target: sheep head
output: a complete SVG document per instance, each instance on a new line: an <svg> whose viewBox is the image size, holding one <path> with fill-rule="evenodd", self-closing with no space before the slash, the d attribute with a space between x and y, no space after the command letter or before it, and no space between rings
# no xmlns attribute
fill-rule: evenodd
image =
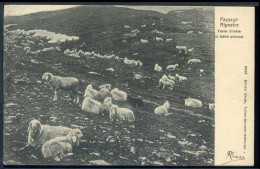
<svg viewBox="0 0 260 169"><path fill-rule="evenodd" d="M111 97L107 97L106 99L105 97L105 101L104 99L103 104L108 104L106 103L112 104L112 98Z"/></svg>
<svg viewBox="0 0 260 169"><path fill-rule="evenodd" d="M48 81L52 81L54 77L51 73L47 72L43 74L42 79L43 80Z"/></svg>
<svg viewBox="0 0 260 169"><path fill-rule="evenodd" d="M41 131L42 127L40 121L33 119L35 120L32 120L29 124L28 129L28 133L30 136L33 142L41 133Z"/></svg>
<svg viewBox="0 0 260 169"><path fill-rule="evenodd" d="M164 104L165 108L168 109L170 108L170 104L167 100Z"/></svg>
<svg viewBox="0 0 260 169"><path fill-rule="evenodd" d="M86 98L84 97L89 97L93 99L93 97L91 93L86 89L85 93L83 97Z"/></svg>
<svg viewBox="0 0 260 169"><path fill-rule="evenodd" d="M93 89L93 87L90 83L87 87L87 89Z"/></svg>
<svg viewBox="0 0 260 169"><path fill-rule="evenodd" d="M78 146L81 138L83 136L82 132L78 129L74 129L70 131L67 136L66 136L68 140L72 143L74 143L72 144Z"/></svg>
<svg viewBox="0 0 260 169"><path fill-rule="evenodd" d="M113 121L116 117L117 116L117 112L118 106L117 105L113 105L110 109L110 120Z"/></svg>

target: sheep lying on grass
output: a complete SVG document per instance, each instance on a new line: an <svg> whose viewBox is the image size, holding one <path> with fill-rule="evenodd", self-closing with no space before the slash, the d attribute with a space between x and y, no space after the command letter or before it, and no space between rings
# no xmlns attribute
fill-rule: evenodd
<svg viewBox="0 0 260 169"><path fill-rule="evenodd" d="M82 97L86 97L86 94L89 92L95 100L96 99L97 99L99 95L99 92L96 90L92 88L94 87L90 84L89 84L86 89L85 92L84 96Z"/></svg>
<svg viewBox="0 0 260 169"><path fill-rule="evenodd" d="M110 97L108 97L104 99L103 103L102 107L103 105L102 110L101 114L102 113L104 115L109 115L110 109L111 108L113 104L112 103L112 98Z"/></svg>
<svg viewBox="0 0 260 169"><path fill-rule="evenodd" d="M154 109L154 113L158 115L164 115L165 116L169 114L168 111L169 107L170 109L170 104L167 100L163 105L158 107Z"/></svg>
<svg viewBox="0 0 260 169"><path fill-rule="evenodd" d="M198 59L191 59L188 61L188 65L189 64L201 63L202 62Z"/></svg>
<svg viewBox="0 0 260 169"><path fill-rule="evenodd" d="M42 125L40 122L40 121L34 119L29 123L28 130L28 142L26 146L18 150L22 150L30 146L33 147L38 148L42 146L45 142L53 138L62 136L66 136L72 129L68 128L69 127L56 126Z"/></svg>
<svg viewBox="0 0 260 169"><path fill-rule="evenodd" d="M83 100L81 109L85 111L90 113L99 114L101 112L102 108L102 104L99 102L93 99L93 96L88 92L89 91L85 92L85 99Z"/></svg>
<svg viewBox="0 0 260 169"><path fill-rule="evenodd" d="M162 72L162 67L160 66L156 63L154 69L154 70L158 72Z"/></svg>
<svg viewBox="0 0 260 169"><path fill-rule="evenodd" d="M72 129L67 135L62 137L58 137L51 139L45 143L42 147L42 154L44 158L50 158L56 160L54 161L59 161L63 158L66 157L73 155L72 150L73 152L73 147L75 147L79 145L80 140L83 135L81 131L78 129Z"/></svg>
<svg viewBox="0 0 260 169"><path fill-rule="evenodd" d="M116 120L114 121L126 121L131 122L135 121L135 117L133 111L126 108L119 108L117 105L113 105L110 110L110 120L112 121Z"/></svg>
<svg viewBox="0 0 260 169"><path fill-rule="evenodd" d="M201 108L203 105L201 101L196 99L190 98L186 98L188 99L184 99L185 103L185 106L195 108Z"/></svg>
<svg viewBox="0 0 260 169"><path fill-rule="evenodd" d="M58 94L57 94L59 90L65 90L70 92L73 98L73 102L74 102L78 103L79 101L78 91L79 81L77 78L71 77L67 77L55 76L50 73L47 72L43 74L42 79L50 84L54 92L54 96L53 101L56 101L58 98Z"/></svg>
<svg viewBox="0 0 260 169"><path fill-rule="evenodd" d="M122 91L117 88L113 88L115 89L111 90L111 92L110 92L114 100L120 101L124 101L127 100L127 93Z"/></svg>

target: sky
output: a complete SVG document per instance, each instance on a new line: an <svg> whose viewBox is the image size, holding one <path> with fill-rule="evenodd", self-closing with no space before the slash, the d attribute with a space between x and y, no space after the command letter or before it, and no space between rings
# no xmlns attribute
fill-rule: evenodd
<svg viewBox="0 0 260 169"><path fill-rule="evenodd" d="M49 11L65 9L79 6L81 5L5 5L4 10L4 16L17 16L22 15L39 12L44 11ZM123 7L136 9L143 10L151 10L156 11L167 14L166 13L172 10L181 10L197 8L202 8L207 9L211 7L202 7L196 6L198 7L184 6L121 6L117 5L116 7Z"/></svg>

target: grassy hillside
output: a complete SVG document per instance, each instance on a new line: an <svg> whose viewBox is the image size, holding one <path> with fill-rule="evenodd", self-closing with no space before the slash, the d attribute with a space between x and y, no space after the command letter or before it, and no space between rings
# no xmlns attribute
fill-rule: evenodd
<svg viewBox="0 0 260 169"><path fill-rule="evenodd" d="M5 120L4 129L4 160L6 164L68 164L89 165L91 160L104 160L113 165L177 165L181 166L192 165L213 165L214 153L214 112L208 110L207 103L214 103L214 36L213 31L209 25L213 23L213 11L191 10L163 14L152 11L145 11L109 6L101 7L84 6L75 8L57 11L44 12L16 17L9 17L5 18L5 24L18 24L8 28L30 30L36 28L80 37L79 41L62 43L58 46L63 49L59 52L47 52L34 57L35 61L21 60L13 68L11 63L20 57L26 57L25 51L11 48L4 53L6 67L12 72L4 82L4 96L5 100L4 115ZM138 108L126 103L120 105L133 110L137 119L135 123L129 124L116 125L111 123L106 116L95 116L81 110L79 106L70 102L66 93L61 93L61 99L57 102L52 102L53 93L50 88L42 83L41 77L44 72L50 72L55 75L76 77L81 81L80 85L81 99L86 86L91 83L96 89L100 84L108 83L134 96L141 96L145 103L144 107ZM26 144L26 139L28 123L34 118L40 120L43 124L60 125L81 129L84 136L81 144L75 151L73 156L60 163L43 160L39 151L30 150L26 152L20 152L14 151ZM181 69L172 73L178 73L188 78L188 84L177 84L172 91L158 88L158 81L163 74L170 74L164 70L162 73L155 72L153 69L156 62L165 69L167 65L178 63ZM122 61L101 59L93 56L89 57L74 58L63 54L63 50L76 48L85 51L94 51L101 54L113 53L121 58L127 57L131 59L140 60L144 63L141 68L125 65ZM166 99L172 104L169 112L174 113L166 117L153 115L153 110L159 105L163 104ZM183 99L190 97L201 99L205 107L196 109L185 107ZM179 55L175 45L185 45L189 48L194 47L194 53L189 56ZM201 59L202 63L192 66L188 65L187 61L193 58ZM173 38L172 42L156 42L154 37ZM127 37L123 35L137 29L141 32L135 37ZM162 35L155 35L150 32L156 29L165 33ZM133 78L134 72L142 75L143 79L138 80ZM183 25L180 21L189 21L194 20L191 26ZM186 34L191 30L205 32L202 34ZM5 42L16 43L8 37L15 39L14 35L9 35ZM149 44L141 44L139 39L147 39ZM115 72L107 72L106 68L114 68ZM37 45L31 45L31 49L38 50ZM201 77L199 69L205 69ZM89 72L96 72L101 75L88 74ZM123 25L129 25L131 29L126 29ZM47 43L47 47L52 45ZM142 27L145 23L146 27Z"/></svg>

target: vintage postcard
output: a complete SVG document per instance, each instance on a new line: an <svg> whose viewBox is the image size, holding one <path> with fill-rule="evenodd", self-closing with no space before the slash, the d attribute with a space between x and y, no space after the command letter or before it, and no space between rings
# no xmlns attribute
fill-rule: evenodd
<svg viewBox="0 0 260 169"><path fill-rule="evenodd" d="M78 5L4 5L4 53L3 64L4 100L3 161L5 165L76 165L149 166L254 166L254 59L255 11L254 7L176 6Z"/></svg>

